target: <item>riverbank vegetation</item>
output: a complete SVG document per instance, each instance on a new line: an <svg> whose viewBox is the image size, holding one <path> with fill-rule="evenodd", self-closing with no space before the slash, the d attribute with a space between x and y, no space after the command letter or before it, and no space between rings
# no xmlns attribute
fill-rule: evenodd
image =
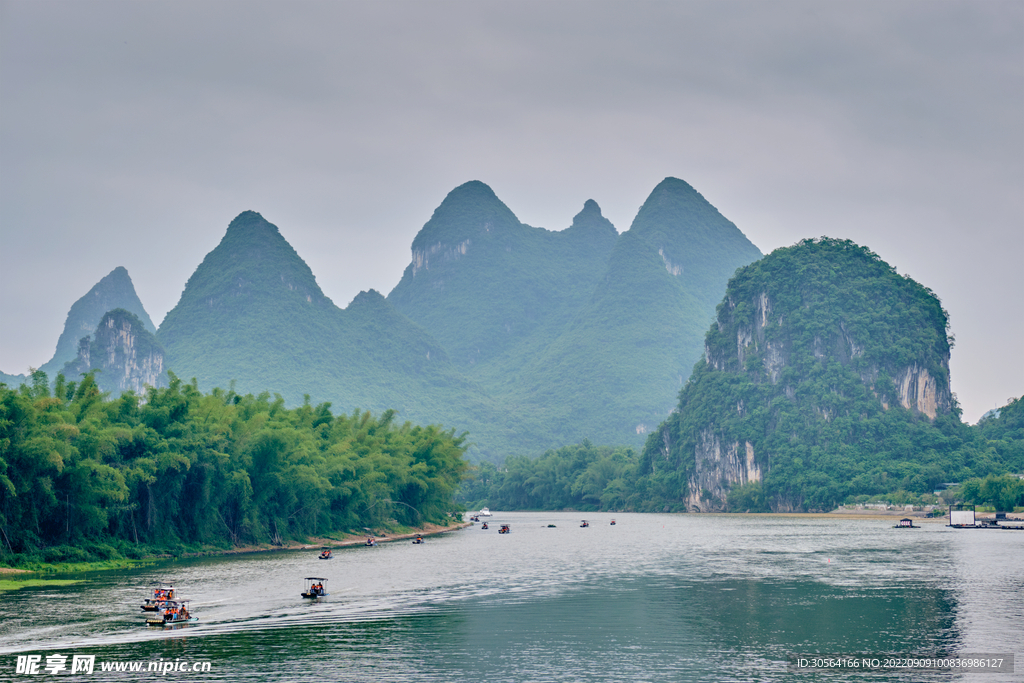
<svg viewBox="0 0 1024 683"><path fill-rule="evenodd" d="M874 449L877 440L866 439L861 449L847 448L848 466L843 471L790 467L773 472L766 482L755 481L732 487L727 494L726 509L733 512L767 512L772 490L815 487L819 494L802 509L832 510L837 506L884 501L896 505L941 505L955 501L992 506L1008 512L1024 505L1024 480L1014 473L1024 472L1024 399L1016 399L972 427L959 421L956 416L940 416L934 421L908 415L906 410L895 406L878 417L888 427L889 450ZM686 470L659 469L650 464L650 447L641 455L627 447L596 446L587 441L548 452L536 458L512 456L499 465L483 461L469 470L458 497L470 509L487 506L493 509L577 510L684 511L681 499L688 485ZM866 420L858 429L881 429ZM958 484L937 495L948 484Z"/></svg>
<svg viewBox="0 0 1024 683"><path fill-rule="evenodd" d="M332 415L329 403L287 409L280 397L244 395L218 389L207 394L173 376L169 388L148 390L145 400L131 392L106 402L91 373L72 383L59 374L52 391L45 373L36 372L31 386L24 385L16 391L0 385L0 564L18 566L136 559L155 554L180 555L197 548L281 543L350 531L445 522L459 509L453 498L466 467L464 436L436 425L420 426L397 422L395 412Z"/></svg>

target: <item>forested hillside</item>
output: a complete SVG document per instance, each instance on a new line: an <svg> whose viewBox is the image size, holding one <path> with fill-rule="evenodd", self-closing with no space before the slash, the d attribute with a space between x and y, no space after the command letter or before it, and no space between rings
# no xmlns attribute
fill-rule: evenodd
<svg viewBox="0 0 1024 683"><path fill-rule="evenodd" d="M1005 470L1011 464L982 446L963 422L950 391L948 317L933 292L907 277L903 277L871 251L847 241L822 238L779 250L738 272L732 280L705 341L706 353L681 393L678 410L647 443L640 466L640 477L689 509L725 509L728 493L742 489L751 509L793 510L828 509L852 497L873 495L900 489L924 494L938 485Z"/></svg>
<svg viewBox="0 0 1024 683"><path fill-rule="evenodd" d="M689 509L680 491L686 480L670 470L650 471L650 464L631 448L599 446L586 442L551 450L537 457L514 456L497 465L485 461L471 467L457 498L471 510L485 505L494 510L554 510L676 512ZM934 467L928 470L933 479L939 471L951 471L966 478L940 495L933 495L934 480L919 478L898 460L888 463L885 476L879 478L875 486L850 493L836 503L852 504L874 500L900 505L941 505L958 501L1009 512L1024 505L1024 438L1024 399L1013 399L999 414L973 427L948 420L938 423L939 432L919 425L900 436L905 448L918 448ZM729 488L723 509L734 512L771 510L760 481ZM808 471L808 478L822 479L821 474ZM957 463L972 462L972 468L962 468ZM831 503L823 503L820 509L830 509Z"/></svg>
<svg viewBox="0 0 1024 683"><path fill-rule="evenodd" d="M149 390L144 403L131 391L112 401L104 401L91 373L73 383L58 375L53 392L44 373L36 372L32 384L17 391L0 386L0 558L15 552L47 561L78 560L122 554L135 557L145 550L171 550L196 543L225 547L235 544L271 543L387 525L391 519L403 524L443 523L456 508L452 498L466 466L463 438L440 426L416 426L396 421L394 412L333 415L327 403L286 408L281 397L242 395L218 389L206 394L172 376L169 388Z"/></svg>

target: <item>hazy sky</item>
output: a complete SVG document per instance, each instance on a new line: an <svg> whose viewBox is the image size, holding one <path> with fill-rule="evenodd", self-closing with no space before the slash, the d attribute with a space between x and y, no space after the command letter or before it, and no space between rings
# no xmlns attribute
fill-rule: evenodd
<svg viewBox="0 0 1024 683"><path fill-rule="evenodd" d="M125 265L156 324L177 301L187 279L241 210L259 210L308 262L324 292L343 308L365 288L388 294L407 265L414 236L451 188L471 179L484 180L525 223L560 231L591 197L621 233L649 193L666 175L687 180L765 252L822 234L852 239L935 291L952 317L952 383L968 421L1024 392L1024 59L1024 2L1010 1L755 2L391 1L185 2L0 0L0 370L20 373L51 358L70 305L113 268Z"/></svg>

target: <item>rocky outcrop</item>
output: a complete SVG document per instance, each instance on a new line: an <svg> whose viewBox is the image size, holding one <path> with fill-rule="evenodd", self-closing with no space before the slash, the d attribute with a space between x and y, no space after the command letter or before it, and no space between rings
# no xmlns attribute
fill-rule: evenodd
<svg viewBox="0 0 1024 683"><path fill-rule="evenodd" d="M753 323L745 325L737 321L734 314L738 304L732 297L728 297L716 323L716 329L722 334L735 329L735 350L705 341L705 363L713 369L741 371L745 368L748 357L760 357L760 364L768 381L776 385L791 353L790 334L785 332L784 315L772 316L773 302L767 291L761 291L748 302L753 310ZM892 375L896 400L891 403L925 415L931 420L941 413L948 413L952 405L952 395L948 383L943 383L918 362L906 366L884 368ZM813 335L810 352L816 361L823 362L833 360L847 366L864 355L865 345L857 341L842 318L833 330ZM889 396L875 384L882 368L876 363L860 366L858 371L862 382L873 389L885 408L890 408ZM935 359L942 374L948 378L949 366L948 352ZM784 333L766 337L766 329L770 326Z"/></svg>
<svg viewBox="0 0 1024 683"><path fill-rule="evenodd" d="M694 456L695 468L688 481L688 492L686 498L686 506L689 511L699 512L720 511L725 510L725 500L729 489L736 485L741 485L754 481L760 482L762 478L762 469L756 459L753 445L749 441L741 442L737 441L723 442L718 434L711 428L704 428L700 433Z"/></svg>
<svg viewBox="0 0 1024 683"><path fill-rule="evenodd" d="M73 304L67 315L64 328L58 340L54 356L39 368L52 378L69 362L75 359L78 348L78 340L93 333L105 313L115 309L123 309L135 315L149 332L155 333L155 328L137 295L127 270L123 267L117 267L102 279Z"/></svg>
<svg viewBox="0 0 1024 683"><path fill-rule="evenodd" d="M415 276L420 270L429 270L432 259L435 263L453 261L465 256L471 243L470 238L454 245L446 245L439 242L426 248L412 249L412 275ZM485 225L485 230L489 227Z"/></svg>
<svg viewBox="0 0 1024 683"><path fill-rule="evenodd" d="M155 338L135 315L122 309L117 309L104 314L92 338L86 337L80 340L77 358L66 365L63 372L68 378L74 378L85 372L97 370L96 381L100 388L115 395L128 391L144 396L147 387L167 386L167 379L163 350Z"/></svg>
<svg viewBox="0 0 1024 683"><path fill-rule="evenodd" d="M661 256L667 272L672 275L677 277L683 274L683 265L675 264L665 255L664 248L659 248L658 253Z"/></svg>
<svg viewBox="0 0 1024 683"><path fill-rule="evenodd" d="M915 363L901 370L896 374L895 381L898 401L904 408L922 413L933 420L939 412L948 413L951 405L951 396L948 387L942 387L936 379L932 377L928 371Z"/></svg>

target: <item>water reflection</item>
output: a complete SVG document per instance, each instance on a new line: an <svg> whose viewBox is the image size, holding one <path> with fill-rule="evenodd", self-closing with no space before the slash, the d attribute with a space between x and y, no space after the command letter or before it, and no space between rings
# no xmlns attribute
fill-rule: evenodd
<svg viewBox="0 0 1024 683"><path fill-rule="evenodd" d="M13 652L94 652L99 660L209 660L213 669L207 674L189 674L190 680L287 680L316 675L342 681L569 681L802 680L785 666L790 653L911 653L1013 651L1024 615L1024 586L1016 567L1024 566L1024 535L1005 532L954 532L936 524L915 532L894 532L886 522L792 517L616 515L616 527L592 518L590 528L579 529L577 515L545 513L497 514L489 532L476 527L416 545L402 543L340 551L330 563L316 561L316 553L293 552L169 562L143 570L92 575L87 583L55 589L25 589L0 597L0 678L13 672ZM201 621L196 628L168 631L142 629L139 605L149 583L171 579ZM303 576L328 576L331 596L314 604L299 598ZM861 680L948 680L948 674L869 675ZM495 531L501 522L511 522L513 533L500 537ZM95 680L124 680L124 674L95 673ZM820 672L819 680L843 680L848 674Z"/></svg>

